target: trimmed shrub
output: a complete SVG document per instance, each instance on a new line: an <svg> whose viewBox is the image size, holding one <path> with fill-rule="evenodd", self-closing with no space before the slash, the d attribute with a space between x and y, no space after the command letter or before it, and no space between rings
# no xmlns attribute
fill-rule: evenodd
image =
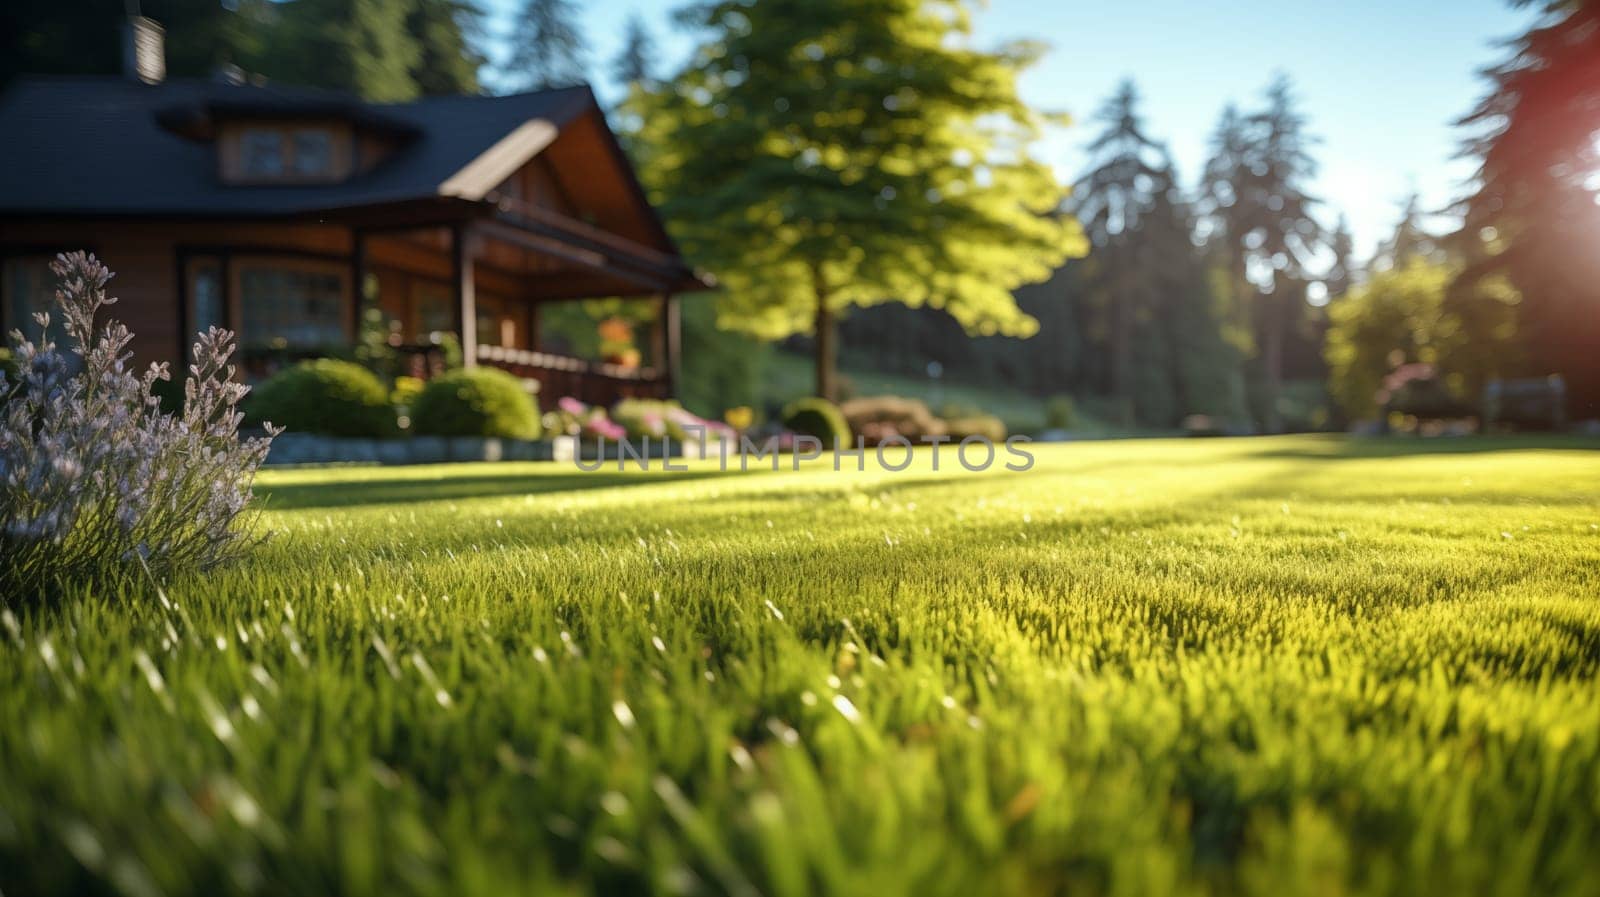
<svg viewBox="0 0 1600 897"><path fill-rule="evenodd" d="M923 401L892 396L852 399L839 407L852 431L864 438L867 444L874 445L897 436L916 441L929 436L943 436L949 433L944 421L934 416Z"/></svg>
<svg viewBox="0 0 1600 897"><path fill-rule="evenodd" d="M825 449L831 450L837 447L853 445L851 428L840 408L824 398L812 397L795 400L785 407L782 415L784 427L797 434L815 437L820 441Z"/></svg>
<svg viewBox="0 0 1600 897"><path fill-rule="evenodd" d="M624 398L611 408L611 421L622 429L629 439L667 439L682 443L688 442L715 441L735 438L732 429L722 422L704 419L686 410L677 401L639 398Z"/></svg>
<svg viewBox="0 0 1600 897"><path fill-rule="evenodd" d="M975 414L949 419L944 422L948 434L954 442L973 436L981 436L996 444L1003 443L1008 435L1007 426L997 417L985 414Z"/></svg>
<svg viewBox="0 0 1600 897"><path fill-rule="evenodd" d="M452 371L433 378L426 383L411 407L412 429L418 435L491 437L521 439L538 439L541 434L540 416L536 403L522 380L507 372L491 368L473 368Z"/></svg>
<svg viewBox="0 0 1600 897"><path fill-rule="evenodd" d="M69 581L102 577L165 575L184 570L206 569L238 558L259 541L247 513L253 477L265 458L274 429L266 437L240 441L238 404L249 388L233 380L233 334L215 327L197 336L181 414L163 413L152 389L168 377L166 365L153 365L140 376L126 367L132 334L115 320L93 328L97 312L116 301L104 292L112 273L92 256L81 252L58 256L50 267L61 283L55 297L66 335L60 348L45 338L34 344L19 334L14 341L19 379L6 378L12 397L0 411L0 593L19 600L47 596L54 586Z"/></svg>
<svg viewBox="0 0 1600 897"><path fill-rule="evenodd" d="M376 375L358 364L330 359L318 359L298 363L275 374L257 387L247 404L247 420L252 423L268 422L292 432L351 437L382 437L396 435L398 431L397 418L386 389Z"/></svg>

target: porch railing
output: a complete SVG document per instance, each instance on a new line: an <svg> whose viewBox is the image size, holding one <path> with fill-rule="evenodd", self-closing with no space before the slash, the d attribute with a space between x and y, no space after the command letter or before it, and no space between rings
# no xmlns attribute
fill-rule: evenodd
<svg viewBox="0 0 1600 897"><path fill-rule="evenodd" d="M573 357L498 346L479 345L477 355L478 363L502 369L519 376L540 382L540 404L548 410L562 397L571 396L587 404L609 406L624 398L669 398L671 391L671 384L653 368L631 368L612 364L591 362Z"/></svg>

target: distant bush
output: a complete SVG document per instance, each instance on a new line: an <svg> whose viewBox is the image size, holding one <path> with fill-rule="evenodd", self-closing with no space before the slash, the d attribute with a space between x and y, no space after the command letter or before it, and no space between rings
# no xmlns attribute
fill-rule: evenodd
<svg viewBox="0 0 1600 897"><path fill-rule="evenodd" d="M1072 397L1068 395L1055 395L1046 400L1044 404L1045 423L1048 428L1064 430L1073 428L1077 421L1076 405Z"/></svg>
<svg viewBox="0 0 1600 897"><path fill-rule="evenodd" d="M831 449L842 445L847 446L852 444L852 430L840 408L827 400L813 397L798 399L785 407L782 414L783 427L797 434L811 436L820 440L824 448Z"/></svg>
<svg viewBox="0 0 1600 897"><path fill-rule="evenodd" d="M864 438L867 444L875 445L898 436L914 441L919 441L930 436L943 436L948 434L948 428L944 421L934 415L922 401L893 396L852 399L842 404L840 410L852 432Z"/></svg>
<svg viewBox="0 0 1600 897"><path fill-rule="evenodd" d="M1463 418L1475 415L1478 409L1456 396L1431 364L1405 364L1392 371L1384 380L1378 395L1386 414L1398 413L1405 416L1427 419Z"/></svg>
<svg viewBox="0 0 1600 897"><path fill-rule="evenodd" d="M543 416L542 423L545 434L551 436L595 437L618 441L625 439L627 434L624 428L610 420L604 407L589 405L574 397L564 396L557 400L555 408Z"/></svg>
<svg viewBox="0 0 1600 897"><path fill-rule="evenodd" d="M622 427L629 438L649 437L653 439L668 438L682 442L718 439L730 434L731 428L720 422L706 420L686 410L676 400L622 399L611 410L611 420Z"/></svg>
<svg viewBox="0 0 1600 897"><path fill-rule="evenodd" d="M945 420L947 433L953 442L974 436L982 437L994 443L1003 443L1008 435L1007 427L999 418L992 415L980 414Z"/></svg>
<svg viewBox="0 0 1600 897"><path fill-rule="evenodd" d="M249 389L233 379L234 335L216 327L198 336L193 348L194 372L186 382L182 414L164 413L152 392L168 376L165 365L153 366L140 377L124 367L132 334L120 323L108 320L98 332L93 328L97 312L116 301L103 290L112 273L90 254L59 255L50 267L62 283L56 298L66 334L66 347L15 339L16 366L4 377L10 398L0 412L0 594L24 599L40 595L60 580L105 575L161 575L184 569L205 569L239 557L257 541L245 516L254 475L265 458L271 437L240 441L238 404Z"/></svg>
<svg viewBox="0 0 1600 897"><path fill-rule="evenodd" d="M427 381L411 408L412 430L419 435L472 436L525 439L537 439L541 435L540 416L536 403L523 381L509 373L491 368L473 368L448 372Z"/></svg>
<svg viewBox="0 0 1600 897"><path fill-rule="evenodd" d="M386 389L377 376L357 363L329 359L300 362L273 375L259 386L247 404L246 410L249 422L269 421L289 431L351 437L379 437L395 435L398 431L397 418Z"/></svg>

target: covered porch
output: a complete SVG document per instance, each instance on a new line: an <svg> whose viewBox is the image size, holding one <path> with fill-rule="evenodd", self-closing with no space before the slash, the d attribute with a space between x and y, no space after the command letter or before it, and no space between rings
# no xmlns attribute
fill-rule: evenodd
<svg viewBox="0 0 1600 897"><path fill-rule="evenodd" d="M547 408L566 395L590 404L609 405L624 397L666 398L675 394L681 356L679 293L707 288L708 282L672 255L552 209L497 194L469 207L474 214L437 220L428 211L410 218L401 210L390 210L383 221L364 221L351 226L350 280L352 291L350 334L357 340L378 314L386 342L402 356L407 374L425 378L444 369L453 338L464 366L494 366L539 383L540 404ZM649 303L648 321L634 329L635 352L613 359L580 352L569 336L546 328L546 313L563 304L610 297Z"/></svg>

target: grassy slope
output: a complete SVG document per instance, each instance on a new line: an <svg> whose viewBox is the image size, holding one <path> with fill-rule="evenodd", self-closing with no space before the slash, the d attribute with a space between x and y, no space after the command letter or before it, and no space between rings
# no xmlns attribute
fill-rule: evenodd
<svg viewBox="0 0 1600 897"><path fill-rule="evenodd" d="M1045 400L1014 390L994 389L955 382L945 382L936 393L929 379L862 370L843 370L842 374L852 387L853 395L864 396L894 395L922 400L933 405L936 413L944 404L956 404L978 409L1001 418L1012 432L1031 433L1046 429ZM813 361L810 357L782 351L774 351L764 366L762 390L763 401L780 406L797 397L812 394L814 385ZM1081 413L1077 428L1094 434L1107 429Z"/></svg>
<svg viewBox="0 0 1600 897"><path fill-rule="evenodd" d="M1043 447L1030 474L903 473L620 476L546 465L282 472L262 478L279 535L249 567L170 586L166 607L151 594L18 614L0 632L0 887L10 893L85 893L109 881L126 892L423 893L693 892L755 894L1098 893L1596 893L1600 888L1600 601L1600 465L1592 443L1386 443L1286 438L1249 441L1104 443Z"/></svg>

